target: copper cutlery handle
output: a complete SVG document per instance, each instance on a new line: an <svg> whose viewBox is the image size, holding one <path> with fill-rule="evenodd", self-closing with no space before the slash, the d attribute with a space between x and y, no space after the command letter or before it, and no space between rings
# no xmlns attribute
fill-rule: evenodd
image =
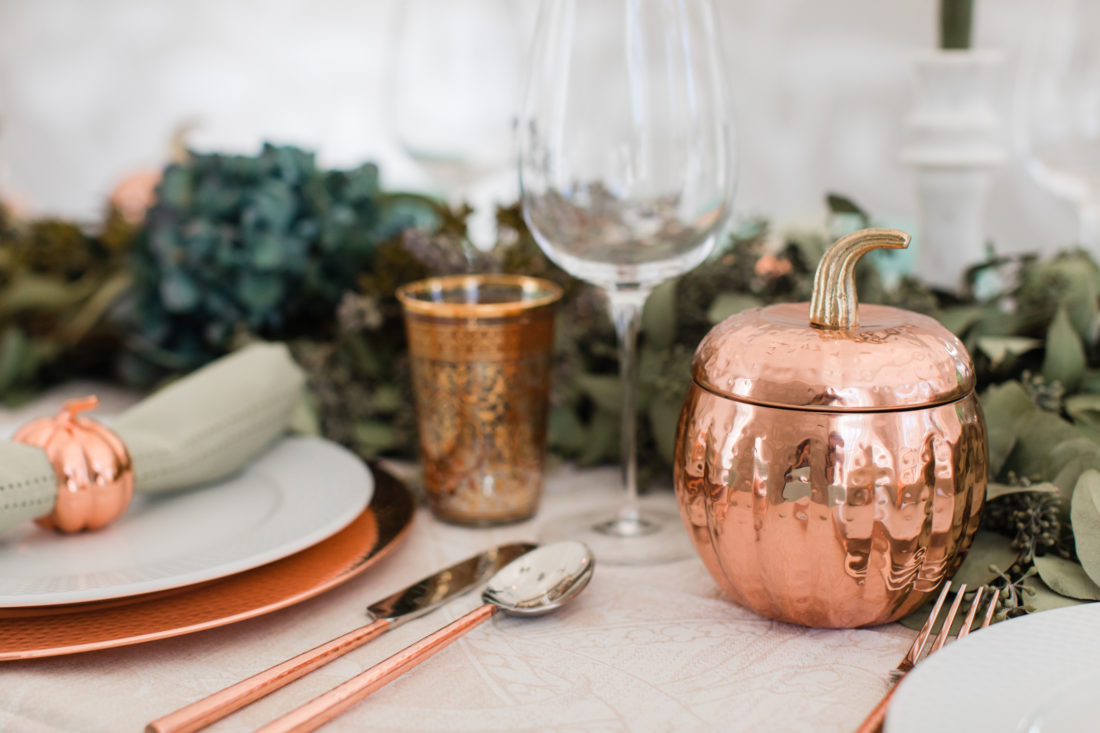
<svg viewBox="0 0 1100 733"><path fill-rule="evenodd" d="M280 688L352 650L357 648L386 631L391 625L391 620L383 618L349 632L177 710L150 723L146 728L146 733L190 733L201 729L254 701Z"/></svg>
<svg viewBox="0 0 1100 733"><path fill-rule="evenodd" d="M312 731L341 714L375 691L414 667L491 617L497 609L497 605L485 604L435 632L423 638L296 709L257 729L254 733L302 733Z"/></svg>

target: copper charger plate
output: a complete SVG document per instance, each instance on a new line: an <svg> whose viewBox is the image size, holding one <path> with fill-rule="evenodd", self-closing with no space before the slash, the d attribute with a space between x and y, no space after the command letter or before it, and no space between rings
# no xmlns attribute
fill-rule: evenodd
<svg viewBox="0 0 1100 733"><path fill-rule="evenodd" d="M0 661L50 657L130 645L187 634L252 618L304 601L353 578L393 550L407 534L416 509L412 494L399 480L374 465L375 493L370 505L343 530L312 547L265 566L191 587L119 600L49 607L0 609Z"/></svg>

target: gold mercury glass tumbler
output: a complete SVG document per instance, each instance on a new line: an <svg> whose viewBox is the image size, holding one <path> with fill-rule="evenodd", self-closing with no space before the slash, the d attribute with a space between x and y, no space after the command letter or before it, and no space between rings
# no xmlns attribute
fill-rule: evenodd
<svg viewBox="0 0 1100 733"><path fill-rule="evenodd" d="M431 509L438 518L460 524L483 526L519 521L534 515L540 497L544 464L555 311L562 290L552 282L530 277L509 275L462 275L427 279L403 286L396 292L404 311L418 421L421 459Z"/></svg>

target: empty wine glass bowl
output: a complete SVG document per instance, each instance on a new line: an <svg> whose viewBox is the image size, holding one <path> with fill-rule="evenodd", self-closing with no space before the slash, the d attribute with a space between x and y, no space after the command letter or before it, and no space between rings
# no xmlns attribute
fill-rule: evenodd
<svg viewBox="0 0 1100 733"><path fill-rule="evenodd" d="M541 249L564 270L605 290L619 342L623 386L621 435L624 504L602 517L573 517L544 527L545 538L580 536L603 562L640 564L690 556L691 550L675 513L643 512L638 499L636 469L634 352L641 310L652 288L697 266L709 255L732 207L734 175L732 122L711 0L604 0L597 2L542 0L526 92L518 126L521 199L526 222Z"/></svg>

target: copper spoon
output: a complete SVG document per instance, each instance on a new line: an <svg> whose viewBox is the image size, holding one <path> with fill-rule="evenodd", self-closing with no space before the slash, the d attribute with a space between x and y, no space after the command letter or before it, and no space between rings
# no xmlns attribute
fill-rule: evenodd
<svg viewBox="0 0 1100 733"><path fill-rule="evenodd" d="M515 616L535 616L552 612L571 600L583 590L591 577L594 567L594 559L590 550L583 543L567 541L542 546L509 563L490 579L482 595L485 604L307 703L258 729L256 733L280 733L312 731L345 711L375 691L445 647L492 616L498 609Z"/></svg>

